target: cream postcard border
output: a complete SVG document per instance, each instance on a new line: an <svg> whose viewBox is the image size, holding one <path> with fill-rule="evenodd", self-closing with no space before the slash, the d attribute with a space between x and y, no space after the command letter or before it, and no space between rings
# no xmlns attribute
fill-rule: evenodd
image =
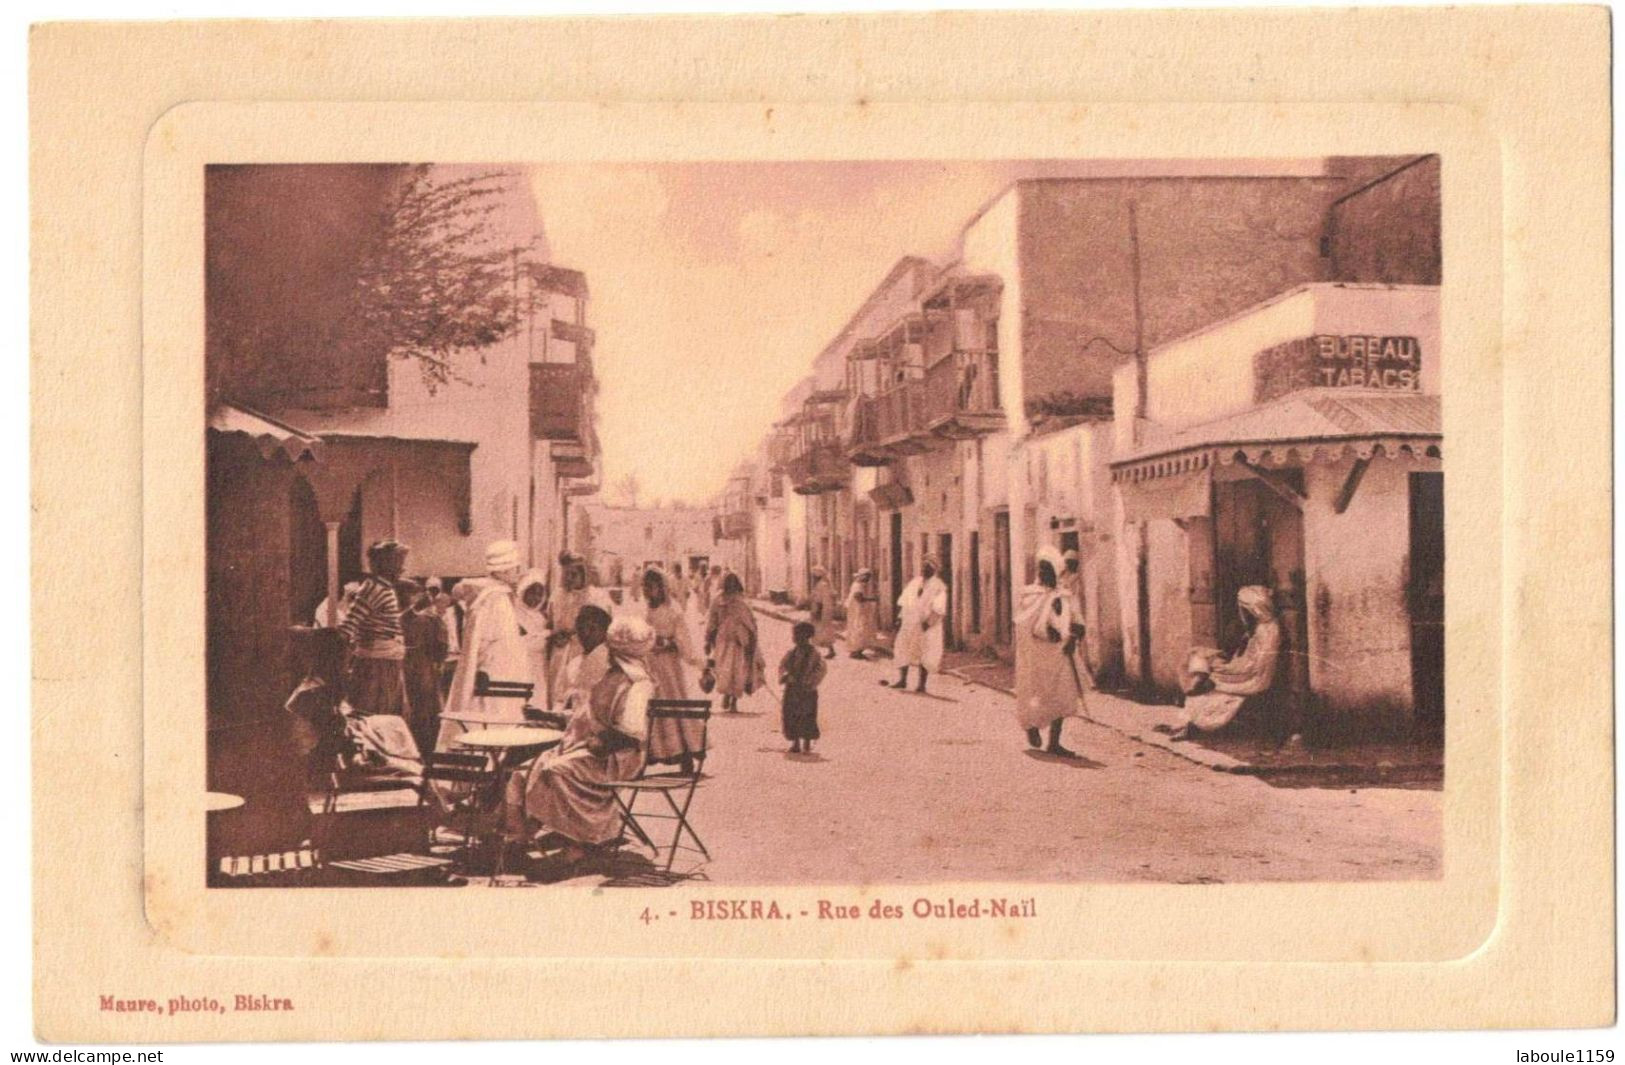
<svg viewBox="0 0 1625 1065"><path fill-rule="evenodd" d="M682 105L517 105L486 127L491 104L190 104L157 118L156 95L132 75L150 130L144 176L131 160L129 99L93 120L73 108L107 71L84 66L87 43L128 74L137 55L105 28L53 29L35 39L36 315L36 586L74 576L63 549L99 535L144 552L146 838L82 801L79 775L36 772L37 1010L44 1033L80 1039L764 1032L1483 1024L1604 1021L1612 1009L1607 833L1606 693L1578 665L1608 647L1607 615L1594 586L1607 552L1596 465L1553 460L1555 430L1597 427L1608 321L1594 272L1608 236L1595 182L1539 163L1602 159L1596 123L1560 106L1559 75L1598 68L1592 12L1520 12L1348 18L1178 13L1111 17L949 20L933 30L980 27L1039 49L1059 25L1091 30L1090 44L1167 27L1212 57L1267 31L1273 51L1421 47L1443 26L1460 51L1438 50L1432 69L1506 67L1484 106L916 103L857 99L831 104ZM639 900L557 892L202 892L200 815L185 806L201 779L201 277L175 268L201 262L201 163L225 161L415 159L505 161L775 157L960 158L1353 154L1437 150L1445 157L1445 365L1451 649L1445 879L1381 885L1087 885L1043 888L1044 945L998 931L853 944L811 922L766 939L747 926L638 943L604 914ZM67 764L93 722L110 751L89 752L108 790L133 785L127 677L52 667L60 658L37 651L36 768ZM240 48L272 61L277 41L324 42L355 61L389 41L375 71L344 75L378 95L434 44L416 27L167 28L146 40ZM96 1012L94 987L134 978L167 986L292 994L310 1005L297 1016L116 1020ZM360 958L384 945L348 934L342 912L395 897L413 908L456 904L459 926L487 919L511 934L471 942L443 936L407 957ZM646 996L676 976L740 985L723 1009L689 1001L606 1017L591 1004L605 991ZM545 910L593 912L590 938L515 943L511 930ZM144 894L67 861L96 839L118 840L108 852ZM409 1009L383 1016L336 991L381 979ZM1429 99L1382 65L1386 93L1350 73L1345 98ZM1549 225L1572 239L1554 261L1530 226L1533 200L1570 215ZM787 44L750 21L688 23L688 33ZM447 54L452 67L514 24L468 23ZM128 259L138 176L145 182L145 289ZM79 141L79 161L38 137L118 124L118 142ZM559 35L634 39L650 25L555 23ZM1531 350L1568 354L1566 393L1528 366ZM131 667L126 638L96 629L109 668ZM117 248L106 293L84 291L102 248ZM910 20L855 20L852 49ZM1247 921L1266 915L1275 957L1311 964L1269 964ZM451 991L492 1006L483 1019L451 1012ZM84 225L93 210L122 215L116 235ZM146 537L131 539L131 496L145 505ZM125 477L144 424L143 483ZM131 605L129 582L104 584L102 600ZM145 297L144 367L130 310ZM1550 316L1561 305L1569 332L1561 349ZM192 95L232 80L216 66ZM548 1011L504 1011L499 1004L541 1001ZM789 27L820 39L831 20ZM102 487L91 508L67 497ZM166 72L204 71L199 55ZM295 87L303 52L281 73ZM144 423L130 418L145 383ZM101 392L63 388L100 379ZM56 620L41 597L36 621Z"/></svg>

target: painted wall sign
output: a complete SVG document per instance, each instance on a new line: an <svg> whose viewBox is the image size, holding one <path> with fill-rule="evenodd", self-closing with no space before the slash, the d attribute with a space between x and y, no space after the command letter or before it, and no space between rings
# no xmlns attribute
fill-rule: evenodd
<svg viewBox="0 0 1625 1065"><path fill-rule="evenodd" d="M1291 340L1254 354L1255 402L1264 402L1303 388L1322 387L1376 389L1391 391L1416 391L1420 390L1422 353L1418 338L1410 336L1338 335L1323 334Z"/></svg>

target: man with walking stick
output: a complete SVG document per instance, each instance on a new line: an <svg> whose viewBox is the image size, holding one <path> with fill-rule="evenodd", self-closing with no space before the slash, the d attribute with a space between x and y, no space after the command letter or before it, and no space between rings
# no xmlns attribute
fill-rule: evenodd
<svg viewBox="0 0 1625 1065"><path fill-rule="evenodd" d="M1059 742L1065 717L1084 716L1084 689L1074 656L1085 630L1075 597L1059 584L1064 562L1058 549L1047 545L1037 553L1037 582L1024 588L1015 622L1017 665L1015 713L1031 747L1059 757L1077 757ZM1047 727L1047 745L1043 733Z"/></svg>

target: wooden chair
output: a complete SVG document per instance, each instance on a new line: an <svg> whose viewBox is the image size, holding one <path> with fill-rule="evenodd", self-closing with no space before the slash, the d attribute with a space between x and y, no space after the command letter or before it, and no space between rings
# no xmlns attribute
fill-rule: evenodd
<svg viewBox="0 0 1625 1065"><path fill-rule="evenodd" d="M649 847L657 861L663 848L649 835L645 822L665 819L676 822L667 849L664 871L670 873L678 849L695 849L708 860L711 856L688 818L695 791L706 777L703 771L708 745L708 724L712 713L710 700L684 700L654 699L649 702L647 713L651 738L660 733L672 738L665 744L651 743L644 767L637 778L615 785L615 799L621 811L623 828ZM638 810L638 801L647 793L662 796L667 812L660 812L660 806ZM659 730L656 723L674 723L673 730ZM682 847L684 833L693 841L693 848Z"/></svg>

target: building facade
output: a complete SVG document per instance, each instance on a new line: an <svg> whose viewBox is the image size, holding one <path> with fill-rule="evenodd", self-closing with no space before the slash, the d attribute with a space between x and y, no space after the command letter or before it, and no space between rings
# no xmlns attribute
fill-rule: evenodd
<svg viewBox="0 0 1625 1065"><path fill-rule="evenodd" d="M1246 636L1235 594L1247 584L1269 588L1281 617L1287 653L1278 684L1313 710L1314 727L1368 736L1443 723L1443 491L1439 295L1436 285L1307 284L1148 353L1143 421L1119 420L1113 476L1120 499L1120 589L1129 673L1149 687L1173 692L1182 684L1191 647L1235 648ZM1126 410L1138 406L1136 367L1127 364L1117 372L1117 404Z"/></svg>
<svg viewBox="0 0 1625 1065"><path fill-rule="evenodd" d="M654 564L669 569L673 563L681 563L685 576L702 563L708 564L718 558L720 541L715 508L675 506L647 507L618 506L596 501L582 505L587 527L586 541L579 546L600 581L612 586L629 583L644 565Z"/></svg>
<svg viewBox="0 0 1625 1065"><path fill-rule="evenodd" d="M1183 356L1176 342L1220 322L1271 313L1260 308L1331 282L1438 285L1438 159L1424 158L1329 158L1294 167L1188 177L1111 177L1019 180L968 219L946 264L910 257L900 261L813 362L813 374L790 395L765 448L769 468L785 472L794 492L784 511L788 596L803 599L812 566L825 566L841 588L854 570L868 566L879 578L882 624L895 624L895 599L926 553L939 557L952 592L949 647L1007 655L1014 598L1034 576L1032 558L1045 542L1079 552L1091 668L1101 682L1132 681L1158 656L1140 656L1137 557L1121 540L1143 532L1120 516L1118 459L1138 452L1153 391L1141 378L1153 360L1165 376ZM1192 375L1160 392L1158 414L1177 419L1169 404L1207 402L1208 389ZM1231 347L1215 357L1251 366L1251 354ZM1170 629L1165 646L1183 641Z"/></svg>
<svg viewBox="0 0 1625 1065"><path fill-rule="evenodd" d="M390 536L409 545L408 575L454 577L483 573L484 548L491 540L515 539L530 566L545 569L569 540L571 500L596 489L598 468L591 330L586 325L587 282L579 273L519 256L539 227L527 190L515 174L502 194L498 230L514 241L511 294L518 324L493 344L451 356L453 372L439 379L416 361L376 349L333 351L319 342L350 309L341 296L358 269L349 249L366 244L367 228L407 177L407 168L355 166L209 168L207 249L209 290L208 579L208 665L211 720L250 719L279 711L295 679L291 627L312 624L318 604L363 574L365 545Z"/></svg>

